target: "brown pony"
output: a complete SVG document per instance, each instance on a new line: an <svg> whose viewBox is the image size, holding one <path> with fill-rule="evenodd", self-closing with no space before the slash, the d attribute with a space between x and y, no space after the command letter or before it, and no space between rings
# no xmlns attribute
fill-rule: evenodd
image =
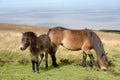
<svg viewBox="0 0 120 80"><path fill-rule="evenodd" d="M49 36L45 35L46 34L40 35L38 38L37 35L35 33L31 32L26 32L21 34L23 35L22 38L22 44L20 48L22 51L25 50L29 45L29 49L31 53L32 68L32 69L35 73L35 63L36 65L36 72L39 72L39 66L44 56L44 52L45 52L46 66L47 69L48 65L48 53L50 50L51 44L51 40L50 42ZM41 59L39 62L39 54Z"/></svg>
<svg viewBox="0 0 120 80"><path fill-rule="evenodd" d="M90 50L93 49L94 49L97 55L97 60L99 65L102 70L106 71L108 66L108 60L106 55L105 52L103 45L100 39L97 35L97 34L92 31L87 29L79 30L74 30L61 27L57 27L49 29L48 34L51 40L51 46L52 44L51 52L55 55L51 58L53 58L53 64L56 64L57 65L56 61L55 54L59 45L61 45L70 50L83 50L83 57L82 66L84 66L85 68L86 64L86 59L87 55L89 56L90 60L90 67L93 67L93 64L94 58Z"/></svg>

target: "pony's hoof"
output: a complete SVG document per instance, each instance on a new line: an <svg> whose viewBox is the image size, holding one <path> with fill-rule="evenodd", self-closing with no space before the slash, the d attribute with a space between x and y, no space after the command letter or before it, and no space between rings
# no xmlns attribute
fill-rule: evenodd
<svg viewBox="0 0 120 80"><path fill-rule="evenodd" d="M54 67L58 67L60 65L57 64L53 64Z"/></svg>
<svg viewBox="0 0 120 80"><path fill-rule="evenodd" d="M45 68L48 69L48 66Z"/></svg>
<svg viewBox="0 0 120 80"><path fill-rule="evenodd" d="M82 64L83 67L86 67L86 64Z"/></svg>
<svg viewBox="0 0 120 80"><path fill-rule="evenodd" d="M46 65L46 70L48 67L48 65Z"/></svg>
<svg viewBox="0 0 120 80"><path fill-rule="evenodd" d="M93 68L93 64L89 64L89 65L91 68L92 69Z"/></svg>
<svg viewBox="0 0 120 80"><path fill-rule="evenodd" d="M32 72L37 72L34 70L32 70Z"/></svg>
<svg viewBox="0 0 120 80"><path fill-rule="evenodd" d="M38 71L36 71L36 73L41 73Z"/></svg>

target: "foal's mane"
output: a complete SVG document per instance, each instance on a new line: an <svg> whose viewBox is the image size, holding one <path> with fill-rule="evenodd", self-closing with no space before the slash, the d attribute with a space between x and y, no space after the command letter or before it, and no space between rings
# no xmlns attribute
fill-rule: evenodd
<svg viewBox="0 0 120 80"><path fill-rule="evenodd" d="M35 43L37 38L37 36L34 32L30 31L29 32L25 32L24 35L25 35L30 39L31 43L34 43L36 45Z"/></svg>
<svg viewBox="0 0 120 80"><path fill-rule="evenodd" d="M26 32L23 34L32 39L33 39L37 37L37 36L34 32L31 31L27 32Z"/></svg>

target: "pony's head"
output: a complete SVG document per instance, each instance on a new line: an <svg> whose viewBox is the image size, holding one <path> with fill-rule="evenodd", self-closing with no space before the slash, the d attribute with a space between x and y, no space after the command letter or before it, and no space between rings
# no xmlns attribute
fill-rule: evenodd
<svg viewBox="0 0 120 80"><path fill-rule="evenodd" d="M107 57L107 55L106 54L102 54L98 61L99 67L102 69L100 70L106 71L108 67L109 63Z"/></svg>
<svg viewBox="0 0 120 80"><path fill-rule="evenodd" d="M23 50L27 49L27 48L30 44L31 43L31 39L35 36L37 36L32 32L24 32L26 33L22 33L22 36L20 49Z"/></svg>

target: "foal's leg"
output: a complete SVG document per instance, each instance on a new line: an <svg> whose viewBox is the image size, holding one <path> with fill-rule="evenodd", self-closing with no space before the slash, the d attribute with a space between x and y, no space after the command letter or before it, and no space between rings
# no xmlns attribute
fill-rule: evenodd
<svg viewBox="0 0 120 80"><path fill-rule="evenodd" d="M36 63L36 72L39 73L39 60L37 60Z"/></svg>
<svg viewBox="0 0 120 80"><path fill-rule="evenodd" d="M35 60L32 59L31 61L32 63L32 69L34 73L35 71Z"/></svg>
<svg viewBox="0 0 120 80"><path fill-rule="evenodd" d="M48 51L46 51L45 54L46 66L47 69L48 67Z"/></svg>
<svg viewBox="0 0 120 80"><path fill-rule="evenodd" d="M39 57L38 59L39 54L36 54L35 57L36 68L36 72L39 73Z"/></svg>
<svg viewBox="0 0 120 80"><path fill-rule="evenodd" d="M32 55L32 70L33 70L33 72L35 72L35 68L36 68L36 72L39 72L39 60L38 60L38 54ZM36 67L35 67L36 66Z"/></svg>
<svg viewBox="0 0 120 80"><path fill-rule="evenodd" d="M44 55L42 52L40 55L41 60L39 62L39 67L43 59Z"/></svg>
<svg viewBox="0 0 120 80"><path fill-rule="evenodd" d="M87 55L83 50L83 55L82 66L85 67L86 67L86 61Z"/></svg>

